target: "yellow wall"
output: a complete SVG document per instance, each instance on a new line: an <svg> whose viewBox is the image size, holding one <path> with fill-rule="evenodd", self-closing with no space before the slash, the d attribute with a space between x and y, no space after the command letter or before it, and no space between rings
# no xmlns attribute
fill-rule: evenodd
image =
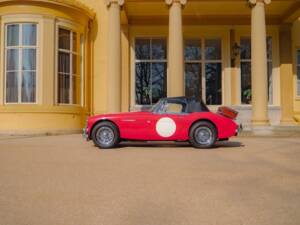
<svg viewBox="0 0 300 225"><path fill-rule="evenodd" d="M97 114L107 112L107 88L108 84L107 63L107 41L109 37L108 28L108 11L104 0L42 0L29 2L21 1L9 1L0 4L1 32L0 37L1 55L4 55L4 31L3 27L5 22L12 21L17 21L21 22L30 19L38 22L40 26L40 43L38 76L37 104L23 105L10 105L4 104L4 61L0 60L0 133L34 133L45 132L78 131L83 125L88 114ZM85 48L84 95L83 105L75 106L58 105L56 99L56 54L55 43L56 27L57 23L65 23L82 31L86 35ZM218 37L222 38L222 63L223 67L222 78L223 102L227 105L240 105L239 58L236 62L236 67L230 68L231 49L229 44L233 41L238 43L241 36L250 36L251 29L250 25L246 26L183 25L183 38L197 38ZM288 69L280 64L280 26L268 26L268 35L273 36L273 47L274 105L284 107L288 112L286 117L293 116L300 119L300 98L296 97L295 49L300 47L300 23L298 19L292 26L293 65L289 64L293 69L292 82L287 75L282 77L282 73L287 73ZM121 107L122 111L126 111L135 106L134 79L134 38L142 36L154 37L156 36L168 38L168 24L158 25L126 25L126 16L122 10L121 50L122 48ZM292 87L293 101L284 101L282 93L286 93L282 88Z"/></svg>
<svg viewBox="0 0 300 225"><path fill-rule="evenodd" d="M4 72L4 60L1 60L0 67L0 133L41 133L50 132L54 133L64 131L70 132L78 131L83 125L87 113L88 115L90 108L89 89L90 81L90 69L89 71L90 57L88 25L91 16L90 12L79 13L78 9L65 7L64 5L56 5L45 3L8 2L9 3L0 3L1 29L0 43L1 49L1 55L5 55L4 46L4 30L6 23L15 22L34 22L38 24L37 76L37 102L34 104L5 104L4 93L5 83L3 82L5 77ZM56 67L57 56L56 47L56 30L58 25L65 25L85 35L86 39L84 44L85 52L85 71L83 79L85 88L85 98L82 105L75 106L67 105L58 105L56 98L57 89L56 86L57 78Z"/></svg>

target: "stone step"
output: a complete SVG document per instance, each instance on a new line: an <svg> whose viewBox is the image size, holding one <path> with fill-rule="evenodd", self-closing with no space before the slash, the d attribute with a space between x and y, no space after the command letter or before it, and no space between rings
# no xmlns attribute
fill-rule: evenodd
<svg viewBox="0 0 300 225"><path fill-rule="evenodd" d="M285 125L271 126L260 126L252 127L251 125L247 124L245 125L243 125L243 130L239 136L245 136L243 137L254 136L269 136L288 137L300 137L300 126L298 125L291 125L283 126Z"/></svg>

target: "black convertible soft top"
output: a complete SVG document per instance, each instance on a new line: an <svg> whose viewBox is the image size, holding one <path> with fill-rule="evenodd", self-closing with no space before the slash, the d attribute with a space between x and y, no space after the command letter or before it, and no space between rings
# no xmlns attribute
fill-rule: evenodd
<svg viewBox="0 0 300 225"><path fill-rule="evenodd" d="M198 99L194 97L187 97L184 96L180 97L173 97L163 98L159 100L161 101L165 101L169 103L174 103L181 104L186 107L182 110L186 113L199 112L209 112L209 110L203 101Z"/></svg>

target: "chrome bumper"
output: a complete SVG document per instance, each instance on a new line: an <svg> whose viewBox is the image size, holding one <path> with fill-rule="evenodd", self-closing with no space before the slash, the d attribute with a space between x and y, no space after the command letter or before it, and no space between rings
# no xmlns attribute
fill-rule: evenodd
<svg viewBox="0 0 300 225"><path fill-rule="evenodd" d="M243 125L241 124L239 124L237 130L236 131L236 135L234 136L238 136L240 133L241 135L241 133L243 130Z"/></svg>

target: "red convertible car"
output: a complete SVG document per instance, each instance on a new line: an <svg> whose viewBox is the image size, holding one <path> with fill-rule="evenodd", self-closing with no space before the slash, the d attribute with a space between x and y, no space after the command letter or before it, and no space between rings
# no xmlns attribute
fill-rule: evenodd
<svg viewBox="0 0 300 225"><path fill-rule="evenodd" d="M210 112L204 103L194 98L184 97L176 97L172 98L163 98L148 111L122 113L114 114L107 114L92 116L88 118L86 128L82 131L87 140L93 140L94 144L100 148L106 149L116 147L122 141L134 140L141 141L189 141L195 148L210 148L218 141L227 140L231 137L237 135L240 127L234 120L238 113L226 107L220 107L218 113Z"/></svg>

